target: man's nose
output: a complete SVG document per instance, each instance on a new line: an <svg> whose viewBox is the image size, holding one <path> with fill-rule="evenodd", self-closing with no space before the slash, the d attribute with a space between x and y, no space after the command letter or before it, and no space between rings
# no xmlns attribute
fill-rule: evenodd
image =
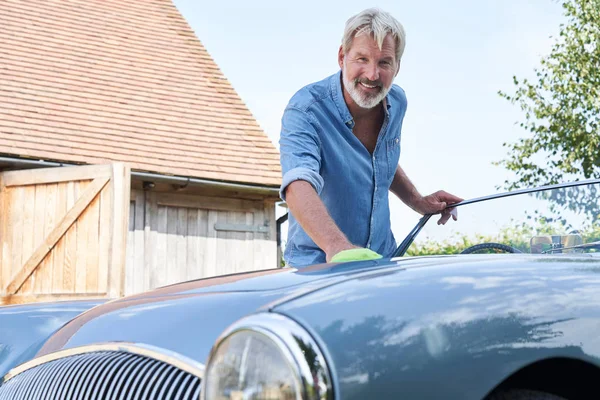
<svg viewBox="0 0 600 400"><path fill-rule="evenodd" d="M368 67L367 68L366 74L366 78L373 82L373 81L377 81L379 78L379 68L377 64L375 63L370 63Z"/></svg>

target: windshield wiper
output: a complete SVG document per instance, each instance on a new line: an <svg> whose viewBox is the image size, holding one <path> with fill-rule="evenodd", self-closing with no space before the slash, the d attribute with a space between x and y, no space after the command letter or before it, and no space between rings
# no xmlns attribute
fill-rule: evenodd
<svg viewBox="0 0 600 400"><path fill-rule="evenodd" d="M542 252L542 254L546 254L560 251L570 249L600 249L600 241L595 241L597 242L592 242L584 244L577 245L564 247L559 247L550 249Z"/></svg>

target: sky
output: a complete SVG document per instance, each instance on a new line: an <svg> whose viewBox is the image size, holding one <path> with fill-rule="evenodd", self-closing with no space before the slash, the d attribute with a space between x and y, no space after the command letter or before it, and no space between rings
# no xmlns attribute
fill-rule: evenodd
<svg viewBox="0 0 600 400"><path fill-rule="evenodd" d="M553 0L489 0L371 1L353 0L343 1L305 0L292 2L279 0L227 1L174 0L174 3L274 144L278 147L281 116L290 97L303 86L322 79L338 71L337 54L346 20L366 8L377 7L389 12L403 24L408 37L400 71L394 83L404 88L409 103L402 130L400 164L423 195L442 189L464 198L473 198L493 193L511 176L503 167L491 165L506 156L505 142L512 142L528 134L515 124L523 118L520 109L499 96L498 91L514 92L513 77L533 77L542 56L548 54L564 20L560 4ZM401 238L419 217L392 194L390 202L393 231Z"/></svg>

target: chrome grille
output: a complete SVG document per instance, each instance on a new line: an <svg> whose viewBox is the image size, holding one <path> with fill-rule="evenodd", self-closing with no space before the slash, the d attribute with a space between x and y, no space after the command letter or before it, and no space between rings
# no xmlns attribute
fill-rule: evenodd
<svg viewBox="0 0 600 400"><path fill-rule="evenodd" d="M21 372L7 380L0 388L0 400L72 400L76 399L95 400L113 399L126 400L198 400L200 391L200 377L166 362L142 355L116 351L99 351L72 355L43 363Z"/></svg>

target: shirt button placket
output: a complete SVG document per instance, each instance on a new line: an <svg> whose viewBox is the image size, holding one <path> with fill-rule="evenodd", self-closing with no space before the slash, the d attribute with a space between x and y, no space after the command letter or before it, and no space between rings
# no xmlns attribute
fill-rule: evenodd
<svg viewBox="0 0 600 400"><path fill-rule="evenodd" d="M374 191L372 207L371 214L369 230L369 237L367 246L370 250L371 244L373 229L373 225L375 208L377 201L377 195L376 197L377 189L377 164L375 154L377 147L373 153L372 160L373 169L374 173Z"/></svg>

